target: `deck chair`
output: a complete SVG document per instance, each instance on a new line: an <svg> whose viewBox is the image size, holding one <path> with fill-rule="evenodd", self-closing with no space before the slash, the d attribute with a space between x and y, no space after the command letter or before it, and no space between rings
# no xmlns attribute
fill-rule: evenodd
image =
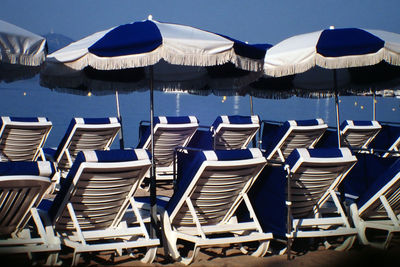
<svg viewBox="0 0 400 267"><path fill-rule="evenodd" d="M53 163L46 161L30 162L0 162L0 254L14 254L27 253L30 259L33 253L45 252L49 254L46 265L54 265L57 261L57 252L61 249L59 240L55 235L53 231L52 225L42 219L38 212L37 207L51 183L50 178L56 172Z"/></svg>
<svg viewBox="0 0 400 267"><path fill-rule="evenodd" d="M354 203L350 205L351 216L355 226L358 231L358 236L361 243L365 245L368 245L380 248L387 248L390 244L394 234L400 232L400 160L398 158L394 163L385 170L381 174ZM376 239L377 236L381 238Z"/></svg>
<svg viewBox="0 0 400 267"><path fill-rule="evenodd" d="M233 116L225 116L218 116L210 128L211 134L212 132L213 148L215 150L240 149L246 149L249 144L254 137L258 131L260 127L260 121L258 116L241 116L237 115Z"/></svg>
<svg viewBox="0 0 400 267"><path fill-rule="evenodd" d="M164 116L154 117L154 155L153 155L156 166L156 180L173 180L173 166L174 148L181 146L186 146L196 131L199 125L197 118L193 116L180 116L174 117L170 116L166 117ZM140 139L137 148L143 148L151 151L151 145L150 126L148 122L142 121L139 128L139 133Z"/></svg>
<svg viewBox="0 0 400 267"><path fill-rule="evenodd" d="M352 227L335 192L337 187L357 161L348 148L334 148L312 149L300 148L293 151L286 160L286 164L269 164L265 169L249 194L251 200L264 231L271 231L278 240L287 240L287 250L289 257L292 240L299 238L315 238L346 237L344 243L337 244L337 249L347 249L351 247L356 238L356 229Z"/></svg>
<svg viewBox="0 0 400 267"><path fill-rule="evenodd" d="M150 238L147 230L135 203L134 194L151 165L150 154L144 149L129 150L89 151L79 152L69 173L54 201L44 206L61 240L62 244L73 249L73 258L72 265L78 264L81 252L112 251L122 254L122 250L130 250L134 248L144 248L148 249L141 261L149 263L154 260L157 246L159 245L159 240ZM137 219L136 223L129 225L122 219L129 206L134 210Z"/></svg>
<svg viewBox="0 0 400 267"><path fill-rule="evenodd" d="M310 120L289 120L283 123L283 125L279 126L267 122L263 124L262 144L261 147L268 160L274 160L284 162L294 149L299 148L313 148L324 133L328 127L322 119L314 119Z"/></svg>
<svg viewBox="0 0 400 267"><path fill-rule="evenodd" d="M30 117L26 118L18 117L8 117L2 116L0 123L0 161L10 160L11 161L36 161L40 156L42 160L45 160L42 148L47 138L52 127L52 123L47 118L39 117Z"/></svg>
<svg viewBox="0 0 400 267"><path fill-rule="evenodd" d="M259 245L252 255L262 257L267 251L272 234L268 233L263 233L247 196L248 191L267 162L258 148L242 150L225 150L215 151L189 150L185 149L178 153L178 173L177 186L172 197L166 202L160 202L158 207L161 215L163 234L165 239L163 243L166 254L171 256L175 260L185 264L190 264L194 259L201 248L208 247L218 247L228 244L239 244L247 242L259 242ZM236 211L241 202L244 202L249 212L253 215L248 222L237 222ZM178 240L193 244L194 248L191 255L181 254L178 248ZM188 245L183 248L191 247Z"/></svg>
<svg viewBox="0 0 400 267"><path fill-rule="evenodd" d="M361 121L345 120L340 126L341 135L344 141L349 147L354 148L359 148L366 149L371 142L379 132L381 129L381 125L376 121Z"/></svg>
<svg viewBox="0 0 400 267"><path fill-rule="evenodd" d="M115 117L111 117L109 118L73 118L70 123L68 128L62 140L56 149L50 148L45 148L44 151L47 157L51 160L57 163L57 168L62 171L63 177L72 165L78 152L85 150L105 150L109 149L121 127L119 120Z"/></svg>

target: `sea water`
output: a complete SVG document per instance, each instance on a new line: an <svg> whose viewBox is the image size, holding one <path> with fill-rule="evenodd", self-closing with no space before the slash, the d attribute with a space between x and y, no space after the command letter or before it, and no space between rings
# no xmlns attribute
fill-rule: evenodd
<svg viewBox="0 0 400 267"><path fill-rule="evenodd" d="M46 117L52 121L53 127L44 147L56 147L62 138L70 122L73 117L106 117L117 116L116 98L113 94L101 96L95 95L80 95L57 91L42 87L39 83L39 75L32 79L0 84L0 116L41 117ZM250 96L218 96L214 95L202 96L183 93L167 93L155 91L154 96L154 108L156 116L179 116L192 115L197 116L201 125L210 125L218 115L251 115ZM253 98L253 112L263 120L283 121L291 119L304 119L321 118L330 126L334 127L336 123L335 103L334 98L309 98L291 97L286 99L273 99ZM138 143L138 127L141 120L150 120L150 104L149 91L143 92L133 92L119 95L120 109L123 120L123 132L125 147L135 147ZM340 120L350 119L357 120L373 120L373 98L369 96L340 96ZM400 99L393 97L376 97L376 119L382 121L400 122ZM117 149L120 145L116 140L112 147Z"/></svg>

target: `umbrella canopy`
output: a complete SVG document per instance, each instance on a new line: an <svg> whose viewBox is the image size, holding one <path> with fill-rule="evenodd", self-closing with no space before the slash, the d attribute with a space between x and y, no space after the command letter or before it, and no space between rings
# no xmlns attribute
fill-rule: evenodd
<svg viewBox="0 0 400 267"><path fill-rule="evenodd" d="M0 20L0 81L4 81L9 82L20 79L24 79L32 77L40 71L39 67L45 59L47 51L46 39L42 37L7 22Z"/></svg>
<svg viewBox="0 0 400 267"><path fill-rule="evenodd" d="M333 91L336 97L337 127L339 127L338 100L337 96L339 88L348 88L347 93L354 89L375 87L379 83L386 82L400 77L400 34L377 30L367 30L355 28L348 28L336 29L332 27L329 29L303 34L288 38L267 50L264 62L264 72L267 77L276 77L291 76L292 87L299 90L307 88L307 90L322 89ZM327 76L325 72L332 70ZM340 146L340 136L338 138Z"/></svg>
<svg viewBox="0 0 400 267"><path fill-rule="evenodd" d="M243 76L247 73L254 72L259 76L261 75L265 50L244 43L222 35L183 25L157 22L150 17L149 20L131 23L111 28L107 30L95 33L49 55L40 79L50 81L65 80L65 76L74 77L82 77L83 85L87 86L85 82L89 73L90 81L104 80L104 73L110 73L110 77L106 77L106 84L113 86L117 76L118 83L125 80L128 87L132 86L134 91L133 84L144 80L149 83L150 91L150 126L152 135L152 154L154 154L153 139L153 119L154 115L153 98L153 91L155 84L155 77L161 76L160 83L172 83L175 87L189 82L203 80L204 74L220 77L223 81L230 81L233 76ZM156 193L154 160L153 158L150 181L150 190L153 221L156 217L155 202ZM78 79L78 85L82 84ZM256 75L253 80L257 79Z"/></svg>

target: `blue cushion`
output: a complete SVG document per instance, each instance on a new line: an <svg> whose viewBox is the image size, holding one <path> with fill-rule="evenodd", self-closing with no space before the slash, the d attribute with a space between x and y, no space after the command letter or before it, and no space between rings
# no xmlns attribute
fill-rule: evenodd
<svg viewBox="0 0 400 267"><path fill-rule="evenodd" d="M29 161L8 161L6 162L0 162L0 176L15 175L32 175L39 176L52 177L56 172L54 164L50 162L46 161L31 162Z"/></svg>
<svg viewBox="0 0 400 267"><path fill-rule="evenodd" d="M263 133L263 147L266 151L265 150L266 155L268 155L275 149L278 144L289 130L291 127L296 126L316 126L324 124L323 120L321 119L312 119L308 120L293 120L285 121L281 127L277 131L276 127L267 127L267 129L266 130L271 128L274 132L269 134L268 133L268 132L264 130ZM268 139L264 138L264 134L268 135Z"/></svg>
<svg viewBox="0 0 400 267"><path fill-rule="evenodd" d="M82 151L78 153L76 158L66 178L61 185L60 190L50 208L49 213L50 217L53 219L56 214L59 207L66 195L80 166L83 162L119 162L141 160L147 159L151 159L151 155L147 150L141 149L132 149L126 150L114 149L116 150L96 151Z"/></svg>
<svg viewBox="0 0 400 267"><path fill-rule="evenodd" d="M180 124L195 123L199 123L198 119L194 116L159 116L153 118L153 124L154 126L158 124ZM150 136L150 126L148 125L140 125L139 132L140 139L137 148L143 148L144 145L147 141Z"/></svg>
<svg viewBox="0 0 400 267"><path fill-rule="evenodd" d="M351 124L355 126L372 126L374 125L372 121L362 120L344 120L340 126L341 131L342 130L347 126Z"/></svg>
<svg viewBox="0 0 400 267"><path fill-rule="evenodd" d="M262 157L260 150L255 148L250 149L234 150L218 150L214 151L210 150L203 151L195 150L197 151L189 150L185 153L181 152L178 152L177 181L176 183L177 185L173 195L167 206L167 212L171 213L176 206L179 201L189 185L197 173L204 161L220 161L241 160Z"/></svg>
<svg viewBox="0 0 400 267"><path fill-rule="evenodd" d="M82 124L82 123L77 121L83 120L83 125L84 124L109 124L116 120L119 121L117 118L113 117L105 118L73 118L71 121L63 138L56 150L57 151L51 151L54 149L46 149L44 150L47 155L47 153L50 155L55 159L57 159L62 151L76 124Z"/></svg>
<svg viewBox="0 0 400 267"><path fill-rule="evenodd" d="M352 199L357 198L365 193L375 182L380 176L383 173L393 164L396 159L394 158L383 158L372 154L362 153L356 153L357 161L356 165L352 169L345 178L340 185L340 192L353 196Z"/></svg>
<svg viewBox="0 0 400 267"><path fill-rule="evenodd" d="M381 130L378 134L374 139L370 145L370 147L377 149L387 150L397 141L400 136L400 126L396 125L391 125L383 124Z"/></svg>
<svg viewBox="0 0 400 267"><path fill-rule="evenodd" d="M356 203L359 208L361 207L377 193L384 186L394 178L395 176L399 174L400 170L400 159L397 159L394 163L385 170L375 181L372 185L368 187L366 191L361 195L360 196Z"/></svg>

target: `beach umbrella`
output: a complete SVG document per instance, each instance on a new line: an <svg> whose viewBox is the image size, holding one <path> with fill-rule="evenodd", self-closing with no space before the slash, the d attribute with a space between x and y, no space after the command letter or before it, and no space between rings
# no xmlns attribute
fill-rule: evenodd
<svg viewBox="0 0 400 267"><path fill-rule="evenodd" d="M379 30L369 30L354 28L346 28L336 29L332 27L328 29L294 36L284 40L267 50L265 57L264 64L265 75L271 77L279 77L295 75L293 81L299 73L316 72L313 77L321 77L321 72L329 71L328 77L332 77L329 81L316 86L320 89L326 89L331 91L335 96L336 111L338 138L338 143L340 147L339 114L339 105L338 96L339 88L348 88L351 93L352 88L358 89L363 86L372 86L376 82L383 82L392 79L391 73L398 77L400 62L400 34ZM348 69L350 77L350 81L345 85L337 85L342 79L337 76L343 72L343 69ZM303 81L316 82L310 76ZM377 69L383 69L383 72L379 71L376 75ZM360 78L358 81L356 77Z"/></svg>
<svg viewBox="0 0 400 267"><path fill-rule="evenodd" d="M148 20L122 25L98 32L71 44L47 56L45 67L41 73L42 84L48 87L58 87L49 85L59 80L64 82L66 77L78 77L71 82L77 85L82 84L93 89L90 84L96 83L101 80L106 80L101 91L112 89L114 85L125 86L134 90L146 87L150 89L150 126L153 140L153 119L154 115L153 96L153 88L163 85L164 89L186 87L193 83L193 89L200 84L201 88L207 89L211 86L221 86L240 87L235 85L236 80L231 78L237 76L248 80L248 84L258 78L261 73L265 51L263 50L225 36L183 25L158 22L149 17ZM153 158L150 178L151 218L154 226L156 216L155 198L156 194L154 158ZM103 78L106 73L111 76ZM115 84L115 77L120 77L117 81ZM153 144L151 150L153 154Z"/></svg>
<svg viewBox="0 0 400 267"><path fill-rule="evenodd" d="M40 36L7 22L0 20L0 81L11 82L17 80L30 78L40 72L40 65L44 62L47 51L46 39Z"/></svg>
<svg viewBox="0 0 400 267"><path fill-rule="evenodd" d="M367 30L355 28L346 28L336 29L330 26L330 29L322 30L294 36L284 40L267 50L264 62L264 69L266 77L282 77L289 76L293 85L298 74L302 75L309 71L314 72L314 77L321 77L321 72L329 72L328 76L332 77L326 84L319 84L315 87L322 89L327 89L335 94L336 116L336 121L338 137L338 145L341 146L338 92L340 88L344 88L351 89L354 76L352 72L365 73L359 76L362 81L373 82L364 76L376 76L374 66L386 68L392 68L389 66L400 66L400 34L377 30ZM338 72L342 72L344 68L349 70L350 78L349 82L338 77ZM316 81L310 76L303 81L312 83ZM290 238L288 241L288 258L290 258ZM288 205L288 217L291 217L290 205ZM381 80L391 79L393 77L385 77ZM290 196L288 196L288 201L290 204ZM288 225L288 229L291 229L291 225ZM344 81L344 84L337 84Z"/></svg>

